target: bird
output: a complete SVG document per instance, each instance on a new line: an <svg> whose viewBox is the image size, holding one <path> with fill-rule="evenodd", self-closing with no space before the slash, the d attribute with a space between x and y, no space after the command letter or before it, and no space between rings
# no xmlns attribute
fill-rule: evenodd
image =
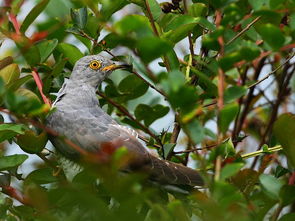
<svg viewBox="0 0 295 221"><path fill-rule="evenodd" d="M59 137L51 135L50 140L60 154L67 159L72 162L78 163L81 158L81 152L74 148L71 143L78 147L88 154L95 154L102 150L105 145L111 145L117 148L123 146L127 149L128 155L132 156L122 170L130 172L135 171L144 171L148 176L150 180L155 181L160 184L193 186L203 186L204 182L199 172L189 167L159 158L153 154L151 154L137 138L137 132L131 128L122 125L118 123L100 107L96 92L100 84L116 69L126 69L129 65L113 61L100 54L84 56L76 62L69 78L61 87L53 104L53 110L46 119L46 126L57 133ZM61 135L71 142L69 143L59 138Z"/></svg>

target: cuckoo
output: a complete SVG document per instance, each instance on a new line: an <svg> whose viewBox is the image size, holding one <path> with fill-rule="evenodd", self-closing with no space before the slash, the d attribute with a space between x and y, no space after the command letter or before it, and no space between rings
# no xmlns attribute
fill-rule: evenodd
<svg viewBox="0 0 295 221"><path fill-rule="evenodd" d="M81 157L81 153L70 145L72 143L79 147L84 151L90 154L98 153L105 144L110 144L116 147L124 146L131 157L123 171L142 171L149 176L150 179L164 184L198 186L203 185L203 180L197 171L188 167L158 158L152 154L138 141L136 132L131 128L118 124L114 119L101 109L97 98L96 91L98 87L114 70L125 68L127 66L108 59L101 55L91 55L83 57L76 62L70 77L63 85L57 94L57 98L53 104L54 110L47 118L47 126L58 134L67 138L71 143L67 142L54 136L50 139L53 144L62 155L73 162L79 162L79 158Z"/></svg>

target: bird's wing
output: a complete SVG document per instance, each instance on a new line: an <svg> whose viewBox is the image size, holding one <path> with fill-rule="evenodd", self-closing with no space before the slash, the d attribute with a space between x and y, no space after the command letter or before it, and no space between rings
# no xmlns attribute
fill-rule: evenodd
<svg viewBox="0 0 295 221"><path fill-rule="evenodd" d="M131 157L124 170L140 170L150 175L151 178L160 182L165 183L185 185L202 185L203 181L198 172L190 168L177 164L156 158L147 151L137 139L135 131L123 126L117 124L113 120L109 121L110 116L103 114L99 114L96 116L89 114L91 111L84 113L69 112L65 115L61 110L53 113L54 117L49 117L48 120L49 121L48 125L58 133L65 136L85 150L91 152L95 152L101 149L104 144L111 145L116 148L123 146L127 148ZM57 148L64 154L69 157L68 153L75 154L74 150L63 142L53 137L52 141ZM73 159L73 155L69 158Z"/></svg>
<svg viewBox="0 0 295 221"><path fill-rule="evenodd" d="M84 113L80 111L67 111L66 113L59 109L52 113L47 119L47 125L55 131L60 135L64 136L79 146L88 151L95 152L100 149L102 144L116 141L120 141L123 145L129 142L138 142L138 147L135 151L139 153L143 153L147 152L143 146L137 140L137 133L130 128L117 124L111 117L101 110L101 112L99 113L92 111L85 111ZM65 147L65 145L57 144L56 138L52 137L53 143L55 142L58 149L61 149L61 152L67 151L68 152L74 152L69 147Z"/></svg>

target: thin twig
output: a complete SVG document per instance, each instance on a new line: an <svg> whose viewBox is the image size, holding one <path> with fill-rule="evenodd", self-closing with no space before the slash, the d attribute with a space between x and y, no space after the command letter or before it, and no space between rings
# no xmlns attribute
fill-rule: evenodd
<svg viewBox="0 0 295 221"><path fill-rule="evenodd" d="M241 156L243 159L247 159L249 158L258 156L262 154L263 153L271 153L279 151L283 149L281 145L279 145L275 146L270 148L269 147L267 151L261 150L260 150L253 152L241 155Z"/></svg>
<svg viewBox="0 0 295 221"><path fill-rule="evenodd" d="M215 166L214 180L217 181L220 179L221 166L222 162L222 158L219 154L216 159Z"/></svg>
<svg viewBox="0 0 295 221"><path fill-rule="evenodd" d="M157 37L159 37L159 33L155 24L153 16L149 5L148 0L146 0L144 1L147 12L147 16L149 20L152 27L153 31ZM167 71L170 71L171 70L170 65L166 56L164 56L163 59L163 61L166 67Z"/></svg>
<svg viewBox="0 0 295 221"><path fill-rule="evenodd" d="M284 207L280 202L279 204L273 215L271 219L271 221L276 221L278 219L281 212Z"/></svg>
<svg viewBox="0 0 295 221"><path fill-rule="evenodd" d="M265 130L261 137L260 142L257 148L258 151L262 145L269 142L270 137L273 126L275 121L277 117L278 111L281 103L285 100L286 92L288 93L288 85L290 80L294 73L294 68L288 75L288 70L291 66L290 65L286 65L283 72L282 77L281 77L278 85L278 89L279 89L276 101L272 108L271 116L270 116ZM251 168L255 168L257 162L259 157L255 157L252 163Z"/></svg>
<svg viewBox="0 0 295 221"><path fill-rule="evenodd" d="M149 142L149 140L143 136L142 135L138 135L138 138L145 142L147 145ZM159 149L162 148L161 146L157 144L153 144L152 146Z"/></svg>
<svg viewBox="0 0 295 221"><path fill-rule="evenodd" d="M280 69L286 65L295 55L295 52L291 54L289 58L286 59L284 63L280 64L279 66L269 73L264 77L256 82L250 85L248 88L251 88L259 84L270 77L271 75L275 73Z"/></svg>
<svg viewBox="0 0 295 221"><path fill-rule="evenodd" d="M209 150L214 147L216 147L220 144L215 143L217 144L208 145L204 147L198 148L194 148L186 150L174 152L174 154L176 154L189 153L198 151L203 150ZM235 144L240 142L246 138L248 136L244 136L238 139L239 140L231 141Z"/></svg>
<svg viewBox="0 0 295 221"><path fill-rule="evenodd" d="M174 152L174 154L178 154L189 153L198 151L203 150L207 150L217 146L217 144L213 144L211 145L210 145L200 148L186 149L188 150L178 151Z"/></svg>
<svg viewBox="0 0 295 221"><path fill-rule="evenodd" d="M132 70L133 75L134 74L143 81L147 84L150 86L148 87L150 87L165 97L166 97L166 94L164 92L157 88L146 80L138 73L134 70Z"/></svg>
<svg viewBox="0 0 295 221"><path fill-rule="evenodd" d="M144 2L145 4L148 16L148 18L151 24L153 30L157 37L158 35L159 37L159 34L154 21L151 10L149 5L148 0L145 0Z"/></svg>
<svg viewBox="0 0 295 221"><path fill-rule="evenodd" d="M250 23L241 31L230 40L224 45L228 45L230 44L242 35L252 27L261 17L262 16L259 16L256 18Z"/></svg>
<svg viewBox="0 0 295 221"><path fill-rule="evenodd" d="M234 138L238 136L243 126L245 120L249 111L252 100L254 98L254 94L256 84L255 86L254 86L250 88L247 96L243 103L244 105L243 111L238 115L240 116L238 120L235 121L234 129L232 133L232 137ZM264 65L264 63L266 59L264 56L259 62L255 71L254 76L254 80L257 80L259 76Z"/></svg>

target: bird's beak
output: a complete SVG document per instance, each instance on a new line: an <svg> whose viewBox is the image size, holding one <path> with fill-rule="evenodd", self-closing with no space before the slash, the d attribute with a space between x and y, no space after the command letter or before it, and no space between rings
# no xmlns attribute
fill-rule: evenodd
<svg viewBox="0 0 295 221"><path fill-rule="evenodd" d="M132 65L124 63L120 63L119 62L112 64L103 68L102 71L113 71L117 69L123 69L128 70L132 69Z"/></svg>

